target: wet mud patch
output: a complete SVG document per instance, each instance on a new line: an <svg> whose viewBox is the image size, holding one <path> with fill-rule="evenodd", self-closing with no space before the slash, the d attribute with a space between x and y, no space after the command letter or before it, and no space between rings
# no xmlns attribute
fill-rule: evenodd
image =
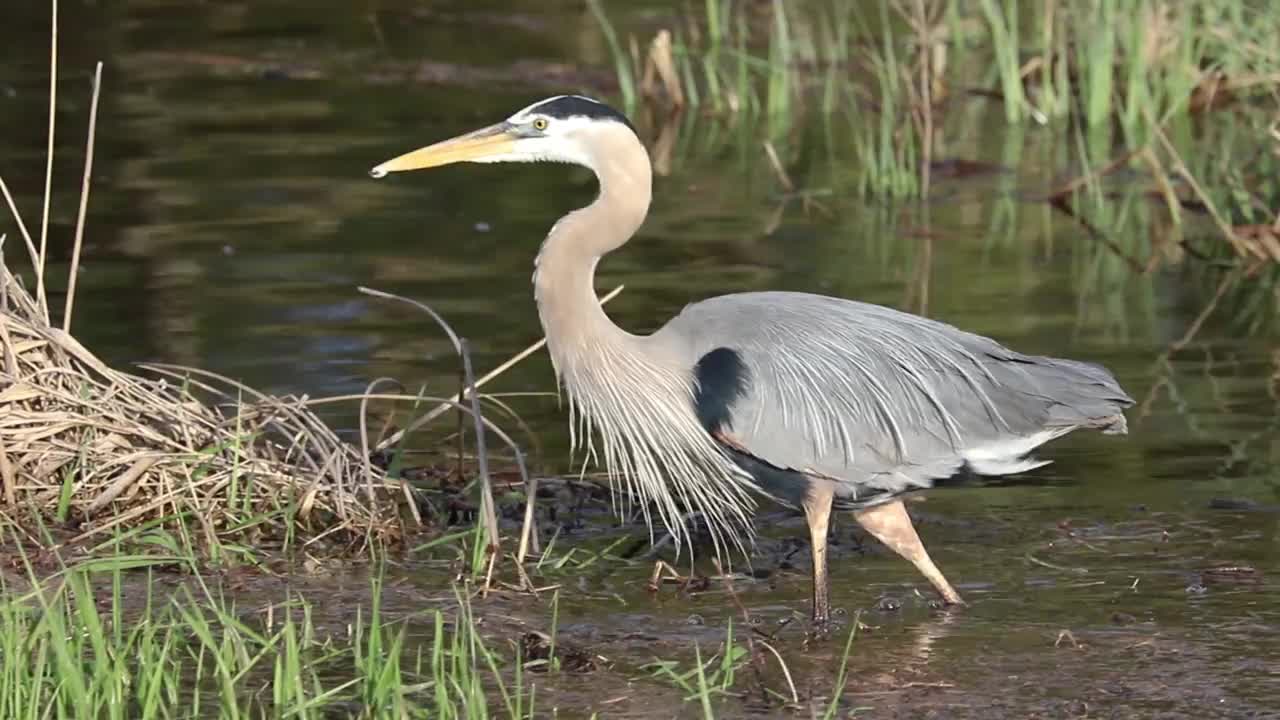
<svg viewBox="0 0 1280 720"><path fill-rule="evenodd" d="M676 557L667 546L650 556L643 526L606 522L598 509L584 512L574 533L561 534L542 561L528 563L537 595L499 587L482 594L450 550L389 554L381 566L358 559L280 559L203 574L209 594L232 599L239 618L250 627L268 627L304 603L317 635L346 639L378 593L382 618L406 628L406 657L433 642L432 613L442 611L448 628L464 621L458 598L467 598L468 620L500 659L500 673L511 678L518 654L526 683L536 685L539 699L565 712L636 718L700 716L700 705L672 678L689 678L698 657L712 673L728 652L737 674L713 700L720 717L793 717L824 712L839 687L842 662L847 673L837 717L909 718L1060 717L1268 717L1280 689L1280 673L1268 659L1280 655L1279 572L1267 549L1276 537L1273 518L1261 513L1211 511L1097 513L1077 507L1068 518L1057 508L974 510L968 497L939 494L910 508L925 542L970 603L965 608L938 609L930 587L910 567L847 521L834 527L831 560L837 627L826 641L808 637L809 559L801 519L783 511L763 510L761 537L750 563L735 561L728 583L705 555ZM143 610L148 599L204 593L190 573L161 568L124 574L125 617ZM652 584L652 567L660 559L683 577ZM103 599L111 597L111 573L95 573L95 589ZM9 567L5 586L16 592L20 569ZM637 547L630 557L604 549ZM847 660L844 642L857 627Z"/></svg>
<svg viewBox="0 0 1280 720"><path fill-rule="evenodd" d="M834 638L819 644L807 641L808 550L789 536L803 525L784 516L765 515L771 532L761 539L749 570L736 568L733 593L750 616L742 619L722 581L691 573L642 595L635 567L619 568L597 588L564 606L571 617L564 631L611 657L634 658L711 646L724 639L729 621L774 645L780 657L768 659L767 683L776 694L787 694L780 663L785 663L804 705L822 702L834 688L844 633L858 623L842 706L866 717L1070 717L1123 716L1130 711L1153 716L1266 717L1280 688L1280 675L1266 659L1280 652L1274 563L1256 542L1274 535L1274 526L1206 512L1178 513L1132 509L1121 518L1099 518L1086 513L1011 522L998 513L947 515L945 505L938 514L912 509L928 545L971 604L949 612L937 609L930 589L911 567L851 527L837 528L832 558L834 602L844 610ZM789 703L776 703L765 715L787 716ZM748 686L736 701L745 703L754 696Z"/></svg>

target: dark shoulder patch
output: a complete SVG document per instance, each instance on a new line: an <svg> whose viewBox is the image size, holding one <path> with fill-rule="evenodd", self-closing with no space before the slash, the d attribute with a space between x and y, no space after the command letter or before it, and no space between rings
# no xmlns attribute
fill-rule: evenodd
<svg viewBox="0 0 1280 720"><path fill-rule="evenodd" d="M584 117L600 120L610 120L620 122L636 133L635 127L624 114L605 104L589 98L573 95L567 95L551 99L531 108L529 112L537 112L555 118Z"/></svg>
<svg viewBox="0 0 1280 720"><path fill-rule="evenodd" d="M721 347L708 352L699 359L694 368L694 374L696 383L694 399L695 411L701 424L710 432L729 428L731 424L731 410L734 403L746 393L749 385L748 369L738 352L729 348Z"/></svg>

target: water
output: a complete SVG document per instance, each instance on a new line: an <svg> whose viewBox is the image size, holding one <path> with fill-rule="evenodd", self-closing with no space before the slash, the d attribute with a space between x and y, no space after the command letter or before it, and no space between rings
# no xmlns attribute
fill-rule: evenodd
<svg viewBox="0 0 1280 720"><path fill-rule="evenodd" d="M964 142L946 149L959 158L1010 163L1009 172L938 180L930 208L858 201L814 158L794 166L801 187L834 189L814 206L784 199L753 143L744 150L709 123L685 124L668 173L657 178L652 216L635 241L603 264L598 287L628 286L608 308L617 323L637 333L651 330L689 301L728 291L771 288L819 291L922 311L1023 350L1103 361L1137 400L1128 437L1071 436L1046 452L1055 462L1008 486L939 491L911 509L934 558L972 605L959 613L937 613L912 591L928 589L908 565L838 521L832 558L835 604L872 627L856 640L847 705L870 717L1127 716L1270 717L1280 702L1277 530L1276 357L1268 338L1242 336L1216 313L1184 350L1161 362L1209 300L1177 269L1137 276L1070 218L1014 197L1046 190L1072 175L1052 131L1029 130L1014 143L997 107L974 102L949 119ZM589 14L575 3L468 3L327 4L322 12L285 3L64 4L53 239L57 278L65 269L78 189L89 69L99 57L107 61L85 256L74 329L81 341L115 366L156 360L203 367L275 393L344 394L386 375L442 395L454 390L457 366L445 341L422 316L355 291L362 284L428 302L473 341L479 370L496 365L540 337L529 281L533 253L554 219L593 196L589 174L560 166L460 166L373 182L367 168L405 150L492 122L529 102L609 75L574 68L608 66ZM649 567L639 562L548 576L573 588L560 611L561 637L615 660L584 692L574 677L553 681L549 693L566 712L644 718L694 712L640 667L654 658L691 658L690 639L714 649L737 610L719 584L697 593L645 592ZM13 8L0 44L0 168L32 225L37 223L44 160L46 9ZM736 585L742 601L767 630L806 607L808 585L802 521L771 509L754 567L761 579ZM775 639L802 696L829 692L842 644L804 648L796 622ZM510 397L544 445L536 467L551 473L567 471L565 418L553 397ZM446 597L447 569L425 561L403 577L387 611L407 611ZM498 634L546 626L546 608L502 595L481 605ZM554 389L548 361L541 353L494 382L494 393L534 393ZM598 544L624 533L602 522L562 541ZM786 683L771 659L766 682L785 695ZM727 713L767 712L751 702L730 700ZM345 429L355 424L352 406L330 414ZM1246 566L1251 572L1205 573L1218 566ZM352 603L330 607L337 623ZM650 140L663 128L641 123Z"/></svg>

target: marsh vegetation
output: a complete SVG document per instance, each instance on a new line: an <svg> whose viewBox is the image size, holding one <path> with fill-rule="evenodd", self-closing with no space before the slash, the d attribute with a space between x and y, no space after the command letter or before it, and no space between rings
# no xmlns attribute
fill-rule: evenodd
<svg viewBox="0 0 1280 720"><path fill-rule="evenodd" d="M0 717L355 717L838 717L1058 715L1134 710L1229 717L1269 710L1277 693L1277 407L1280 360L1273 341L1280 253L1280 12L1268 3L1077 0L839 0L633 4L593 1L574 7L328 3L326 20L285 4L222 3L190 12L144 1L111 8L61 3L57 60L50 73L48 8L23 9L5 31L0 176L9 210L0 278ZM635 245L603 267L602 289L627 286L608 307L622 325L643 332L699 296L776 286L857 297L935 316L1024 348L1106 361L1140 400L1125 443L1073 438L1047 451L1056 463L1005 485L941 490L911 512L972 605L960 614L936 611L913 576L847 522L834 528L832 562L843 625L826 644L804 639L807 562L796 517L764 507L756 553L723 568L702 553L678 558L635 517L616 517L599 478L572 462L549 367L540 353L487 378L539 338L525 277L537 242L556 215L592 191L590 179L561 169L473 170L397 188L367 185L361 174L377 158L488 121L537 97L570 90L601 96L628 110L648 142L658 176L654 212ZM511 41L501 51L467 39L498 32ZM415 300L439 312L458 335L443 331Z"/></svg>

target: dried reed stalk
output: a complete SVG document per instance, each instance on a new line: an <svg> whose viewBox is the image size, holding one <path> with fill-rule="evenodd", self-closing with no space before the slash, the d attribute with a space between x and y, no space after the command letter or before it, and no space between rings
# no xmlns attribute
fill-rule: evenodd
<svg viewBox="0 0 1280 720"><path fill-rule="evenodd" d="M398 486L386 482L381 470L367 468L358 450L337 437L300 399L247 392L237 383L195 370L163 370L180 380L140 377L111 369L66 333L46 323L39 304L0 259L0 282L6 301L0 309L0 342L17 369L0 368L0 445L3 449L4 503L12 510L76 521L82 540L116 527L161 519L179 523L178 513L197 509L215 534L225 534L255 518L259 536L284 538L291 531L303 539L339 525L345 535L389 539L397 535ZM60 509L64 483L71 483L70 502ZM308 513L299 513L305 495Z"/></svg>

